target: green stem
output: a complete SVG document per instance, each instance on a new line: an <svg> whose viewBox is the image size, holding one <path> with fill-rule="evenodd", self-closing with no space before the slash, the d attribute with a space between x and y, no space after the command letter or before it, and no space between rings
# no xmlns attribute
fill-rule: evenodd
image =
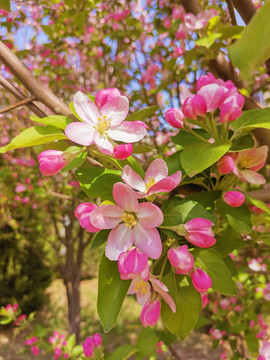
<svg viewBox="0 0 270 360"><path fill-rule="evenodd" d="M202 141L207 142L208 144L208 140L204 138L199 135L194 131L192 129L188 130L195 136Z"/></svg>

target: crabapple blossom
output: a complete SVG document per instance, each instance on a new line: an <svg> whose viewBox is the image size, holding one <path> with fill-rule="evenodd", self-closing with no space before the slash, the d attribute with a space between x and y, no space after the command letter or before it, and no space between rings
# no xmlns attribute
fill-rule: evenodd
<svg viewBox="0 0 270 360"><path fill-rule="evenodd" d="M218 160L217 165L219 173L223 175L227 174L233 171L234 167L234 162L232 157L228 155L226 155L224 156Z"/></svg>
<svg viewBox="0 0 270 360"><path fill-rule="evenodd" d="M38 159L38 160L40 164L39 168L41 172L44 176L48 176L53 175L57 173L67 165L67 162L64 156L62 151L56 150L46 150L39 154Z"/></svg>
<svg viewBox="0 0 270 360"><path fill-rule="evenodd" d="M205 117L207 110L207 104L203 96L202 96L198 94L197 95L193 95L189 97L184 101L182 109L185 116L190 119L195 119L199 116L201 117Z"/></svg>
<svg viewBox="0 0 270 360"><path fill-rule="evenodd" d="M188 234L183 236L191 243L196 246L204 248L207 248L214 245L216 243L216 239L214 237L213 231L211 227L211 226L215 225L212 222L207 219L201 218L195 218L185 223L184 227L187 233Z"/></svg>
<svg viewBox="0 0 270 360"><path fill-rule="evenodd" d="M241 192L237 191L227 191L224 195L224 197L223 198L226 203L232 207L238 207L242 205L245 201L245 197Z"/></svg>
<svg viewBox="0 0 270 360"><path fill-rule="evenodd" d="M132 155L133 149L132 144L121 144L116 146L113 151L113 156L115 159L124 160L128 158L128 157Z"/></svg>
<svg viewBox="0 0 270 360"><path fill-rule="evenodd" d="M195 270L191 272L191 276L193 285L196 290L200 292L206 292L212 285L212 281L209 275L203 270L199 268L196 268Z"/></svg>
<svg viewBox="0 0 270 360"><path fill-rule="evenodd" d="M98 92L95 99L95 103L89 99L86 95L79 91L74 95L74 108L82 120L82 122L75 122L68 124L65 130L65 133L68 138L76 143L86 146L96 144L100 151L109 155L113 154L113 145L109 139L130 143L136 142L140 140L145 136L146 130L142 125L136 122L132 122L124 121L129 111L129 102L127 98L121 95L119 91L115 88L111 89L105 89Z"/></svg>
<svg viewBox="0 0 270 360"><path fill-rule="evenodd" d="M259 349L259 351L260 357L259 355L258 360L266 360L270 359L270 342L265 340L263 340L261 345Z"/></svg>
<svg viewBox="0 0 270 360"><path fill-rule="evenodd" d="M173 248L169 249L168 254L168 258L171 264L176 270L176 274L186 274L190 272L194 265L194 259L193 255L189 253L187 245L183 245L177 248Z"/></svg>
<svg viewBox="0 0 270 360"><path fill-rule="evenodd" d="M184 115L181 109L177 109L171 108L165 112L165 120L172 126L176 128L183 128Z"/></svg>
<svg viewBox="0 0 270 360"><path fill-rule="evenodd" d="M91 213L90 218L91 223L96 227L102 229L112 229L108 237L105 253L110 260L117 260L121 252L125 251L134 244L140 250L151 258L156 259L161 255L162 249L161 239L158 230L155 228L163 222L163 215L159 207L151 203L138 203L138 196L128 185L121 183L116 183L113 187L113 196L117 205L103 205L97 208Z"/></svg>
<svg viewBox="0 0 270 360"><path fill-rule="evenodd" d="M180 183L181 179L181 172L179 171L169 176L168 175L168 169L166 164L164 160L160 159L155 159L149 166L145 174L144 181L128 164L124 168L121 176L123 181L128 185L134 189L138 191L137 195L139 198L148 197L148 196L162 192L168 192L173 190Z"/></svg>
<svg viewBox="0 0 270 360"><path fill-rule="evenodd" d="M143 306L140 317L141 322L144 327L151 326L153 326L158 322L160 315L161 306L159 298L155 299L157 300L151 301L151 299L148 299Z"/></svg>
<svg viewBox="0 0 270 360"><path fill-rule="evenodd" d="M147 281L149 277L149 273L148 256L134 248L134 249L131 250L127 252L123 252L119 255L118 262L118 268L120 275L121 279L125 280L129 279L133 279L137 277L139 275L141 275L142 279Z"/></svg>
<svg viewBox="0 0 270 360"><path fill-rule="evenodd" d="M82 228L86 229L86 231L94 233L99 231L101 230L92 225L91 221L90 220L90 214L91 214L93 210L97 208L97 205L96 205L92 203L82 203L78 205L75 211L75 217L79 219L79 222Z"/></svg>

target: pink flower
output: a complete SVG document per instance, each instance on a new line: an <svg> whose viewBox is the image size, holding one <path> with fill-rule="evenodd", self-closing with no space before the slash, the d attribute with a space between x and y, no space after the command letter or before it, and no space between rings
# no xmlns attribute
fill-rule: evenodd
<svg viewBox="0 0 270 360"><path fill-rule="evenodd" d="M199 268L196 268L191 274L192 282L195 289L200 292L206 292L212 285L212 281L209 275L203 270Z"/></svg>
<svg viewBox="0 0 270 360"><path fill-rule="evenodd" d="M57 346L54 350L54 359L58 359L61 355L62 353L62 349L58 347Z"/></svg>
<svg viewBox="0 0 270 360"><path fill-rule="evenodd" d="M175 34L176 39L186 39L188 35L188 33L187 29L184 24L180 24L179 28L178 28L176 33Z"/></svg>
<svg viewBox="0 0 270 360"><path fill-rule="evenodd" d="M19 326L20 323L26 319L26 315L24 314L22 314L19 316L18 317L14 323L16 326Z"/></svg>
<svg viewBox="0 0 270 360"><path fill-rule="evenodd" d="M57 173L63 168L65 167L67 163L63 155L63 151L53 150L46 150L39 154L38 159L38 160L40 164L39 168L41 172L44 176L48 176L53 175Z"/></svg>
<svg viewBox="0 0 270 360"><path fill-rule="evenodd" d="M15 189L15 192L18 193L24 192L26 188L25 187L23 184L18 184Z"/></svg>
<svg viewBox="0 0 270 360"><path fill-rule="evenodd" d="M128 158L128 157L132 155L133 149L133 148L132 144L121 144L116 146L113 151L113 156L115 159L124 160Z"/></svg>
<svg viewBox="0 0 270 360"><path fill-rule="evenodd" d="M93 338L91 337L87 337L85 341L84 341L82 345L83 347L83 352L86 357L92 357L94 353L95 343Z"/></svg>
<svg viewBox="0 0 270 360"><path fill-rule="evenodd" d="M202 304L202 308L205 308L209 302L209 301L208 297L206 293L201 293Z"/></svg>
<svg viewBox="0 0 270 360"><path fill-rule="evenodd" d="M172 13L172 18L175 20L181 19L183 16L185 12L184 8L180 5L180 7L178 8L173 8Z"/></svg>
<svg viewBox="0 0 270 360"><path fill-rule="evenodd" d="M139 203L137 194L127 185L120 183L116 183L113 187L113 196L117 205L104 205L97 208L91 213L90 218L92 224L96 227L102 229L112 229L108 237L105 254L111 260L117 260L121 252L125 251L134 244L140 250L150 257L156 259L161 255L162 249L161 239L158 231L155 227L159 226L163 221L163 215L159 207L151 203Z"/></svg>
<svg viewBox="0 0 270 360"><path fill-rule="evenodd" d="M160 159L155 159L149 166L145 174L144 181L130 166L126 165L123 169L123 172L121 176L123 181L128 185L134 189L139 191L137 196L140 198L145 197L162 192L169 192L173 190L180 183L181 179L181 172L179 171L169 176L168 175L168 169L166 164L164 160Z"/></svg>
<svg viewBox="0 0 270 360"><path fill-rule="evenodd" d="M196 83L196 91L198 92L200 89L201 88L206 85L211 84L216 82L216 79L213 74L209 73L206 74L208 75L204 75L200 76Z"/></svg>
<svg viewBox="0 0 270 360"><path fill-rule="evenodd" d="M165 120L172 126L176 128L183 128L184 115L181 109L177 109L171 108L165 112Z"/></svg>
<svg viewBox="0 0 270 360"><path fill-rule="evenodd" d="M261 360L269 360L270 358L270 342L265 340L263 340L261 345L259 349L259 353L260 355L258 359Z"/></svg>
<svg viewBox="0 0 270 360"><path fill-rule="evenodd" d="M146 301L144 305L143 306L140 317L141 322L144 327L150 326L154 326L157 322L158 321L160 316L160 312L161 306L159 298L155 299L157 300L151 301L150 299Z"/></svg>
<svg viewBox="0 0 270 360"><path fill-rule="evenodd" d="M39 355L39 351L40 352L38 347L37 346L33 346L32 348L31 346L31 350L34 355Z"/></svg>
<svg viewBox="0 0 270 360"><path fill-rule="evenodd" d="M194 260L193 255L189 253L187 245L184 245L177 248L171 248L168 252L168 258L171 264L176 270L176 274L188 274L194 266Z"/></svg>
<svg viewBox="0 0 270 360"><path fill-rule="evenodd" d="M182 109L185 116L190 119L197 119L198 115L199 116L204 118L207 111L207 104L204 98L199 94L195 95L193 95L189 97L184 101Z"/></svg>
<svg viewBox="0 0 270 360"><path fill-rule="evenodd" d="M225 193L223 198L225 202L229 205L233 207L238 207L242 205L245 201L245 197L241 192L237 191L229 191Z"/></svg>
<svg viewBox="0 0 270 360"><path fill-rule="evenodd" d="M37 337L35 336L34 336L29 339L25 340L25 345L32 345L37 341Z"/></svg>
<svg viewBox="0 0 270 360"><path fill-rule="evenodd" d="M245 101L244 96L243 96L236 91L234 91L228 96L226 98L223 103L220 107L220 122L223 123L235 120L236 119L243 114L241 110L243 106Z"/></svg>
<svg viewBox="0 0 270 360"><path fill-rule="evenodd" d="M95 333L93 336L93 341L94 339L95 346L101 346L102 344L102 338L100 334L99 333Z"/></svg>
<svg viewBox="0 0 270 360"><path fill-rule="evenodd" d="M211 227L211 226L215 225L212 222L207 219L201 218L194 218L186 223L184 226L185 230L186 230L187 234L183 235L189 242L196 246L203 248L207 248L212 246L216 243L216 239L212 236L214 236L213 231Z"/></svg>
<svg viewBox="0 0 270 360"><path fill-rule="evenodd" d="M123 252L119 255L118 262L118 271L119 269L121 279L125 280L129 279L133 279L141 275L142 279L147 281L149 276L149 272L148 257L146 254L140 252L135 248L127 252Z"/></svg>
<svg viewBox="0 0 270 360"><path fill-rule="evenodd" d="M234 162L232 157L228 155L226 155L224 156L218 160L217 165L219 173L223 175L223 174L227 174L233 171L234 167Z"/></svg>
<svg viewBox="0 0 270 360"><path fill-rule="evenodd" d="M101 230L92 225L91 221L90 220L90 214L91 214L93 210L97 208L97 205L96 205L92 203L82 203L78 205L75 211L75 217L79 219L79 222L82 228L86 229L86 231L94 233L99 231Z"/></svg>
<svg viewBox="0 0 270 360"><path fill-rule="evenodd" d="M215 110L222 105L225 99L226 95L229 90L224 86L215 83L211 83L209 84L204 86L200 88L197 94L203 97L207 107L207 112L211 112Z"/></svg>
<svg viewBox="0 0 270 360"><path fill-rule="evenodd" d="M265 164L267 156L268 146L260 146L262 147L241 151L236 154L234 160L234 166L233 173L243 181L246 181L252 184L258 185L263 184L267 181L265 179L260 173L259 175L256 171L260 170Z"/></svg>
<svg viewBox="0 0 270 360"><path fill-rule="evenodd" d="M74 97L74 107L83 122L75 122L68 125L65 130L65 133L68 138L76 143L86 146L94 144L94 142L101 152L111 155L113 152L113 144L108 140L110 138L116 141L120 141L130 143L136 142L140 140L145 136L146 130L142 125L135 122L124 121L128 113L129 108L129 104L128 100L125 96L121 96L120 92L116 88L112 89L105 89L98 92L95 99L95 103L90 100L86 95L81 92L77 92Z"/></svg>

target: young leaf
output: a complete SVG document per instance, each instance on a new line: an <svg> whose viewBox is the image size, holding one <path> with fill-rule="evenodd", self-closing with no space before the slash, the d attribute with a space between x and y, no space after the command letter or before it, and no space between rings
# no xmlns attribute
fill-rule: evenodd
<svg viewBox="0 0 270 360"><path fill-rule="evenodd" d="M246 135L236 139L233 143L229 151L232 152L236 152L252 148L254 148L255 144L255 142L252 135L250 134L248 134Z"/></svg>
<svg viewBox="0 0 270 360"><path fill-rule="evenodd" d="M113 200L112 191L114 183L121 181L121 177L120 176L121 172L114 170L109 170L102 168L92 168L90 169L80 169L75 172L75 176L77 180L80 184L85 193L91 198L101 197L102 200Z"/></svg>
<svg viewBox="0 0 270 360"><path fill-rule="evenodd" d="M191 177L201 172L206 169L213 164L225 154L229 149L232 144L230 140L219 140L214 143L210 143L201 141L197 141L197 143L184 147L184 149L180 156L180 160L183 167L186 173ZM196 154L196 156L193 155Z"/></svg>
<svg viewBox="0 0 270 360"><path fill-rule="evenodd" d="M234 281L233 283L231 272L225 264L222 257L219 253L212 249L202 249L196 248L192 253L195 258L199 262L201 266L207 273L211 277L212 281L212 288L222 294L227 295L235 295L236 291Z"/></svg>
<svg viewBox="0 0 270 360"><path fill-rule="evenodd" d="M138 351L135 356L136 360L143 360L148 356L149 356L154 352L156 348L156 344L158 343L159 339L154 329L149 327L145 329L144 329L140 332L136 346L136 347Z"/></svg>
<svg viewBox="0 0 270 360"><path fill-rule="evenodd" d="M9 144L4 147L0 148L0 153L4 153L10 150L20 148L29 147L50 142L57 140L66 139L67 138L60 129L58 129L53 126L35 126L24 130L20 134L13 138Z"/></svg>
<svg viewBox="0 0 270 360"><path fill-rule="evenodd" d="M131 345L128 344L124 345L123 345L117 348L112 354L105 357L105 360L125 360L129 359L137 350Z"/></svg>
<svg viewBox="0 0 270 360"><path fill-rule="evenodd" d="M185 276L177 275L173 272L171 272L163 277L162 282L169 288L169 293L172 297L175 303L176 307L176 313L173 313L168 305L163 301L162 302L161 315L165 325L169 331L177 335L179 338L184 339L196 325L200 311L202 306L201 297L199 293L191 286L185 280Z"/></svg>
<svg viewBox="0 0 270 360"><path fill-rule="evenodd" d="M154 105L142 109L134 113L133 113L126 118L125 121L135 121L139 120L144 121L145 119L150 117L155 114L159 107L158 105Z"/></svg>
<svg viewBox="0 0 270 360"><path fill-rule="evenodd" d="M255 128L263 128L270 129L270 108L265 108L263 109L257 109L245 111L243 113L240 117L231 123L232 127L235 131L240 129L243 130L251 130Z"/></svg>
<svg viewBox="0 0 270 360"><path fill-rule="evenodd" d="M265 212L270 215L270 208L262 201L258 199L247 196L245 196L247 202L261 209Z"/></svg>
<svg viewBox="0 0 270 360"><path fill-rule="evenodd" d="M111 261L103 254L100 264L99 270L98 281L98 294L97 307L100 320L103 326L105 332L108 332L115 324L122 305L127 293L128 289L130 285L130 280L121 280L120 275L118 269L118 265L116 261Z"/></svg>
<svg viewBox="0 0 270 360"><path fill-rule="evenodd" d="M101 230L95 235L94 239L91 244L91 249L93 249L100 246L101 245L107 240L110 230Z"/></svg>
<svg viewBox="0 0 270 360"><path fill-rule="evenodd" d="M58 115L55 115L47 117L41 118L40 118L36 116L32 116L29 118L33 121L43 124L47 125L51 125L59 129L65 130L66 126L72 122L72 120L65 116Z"/></svg>

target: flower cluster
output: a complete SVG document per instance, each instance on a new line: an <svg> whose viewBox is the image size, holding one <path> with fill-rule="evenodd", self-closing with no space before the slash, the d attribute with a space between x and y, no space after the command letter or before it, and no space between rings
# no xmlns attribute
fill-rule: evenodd
<svg viewBox="0 0 270 360"><path fill-rule="evenodd" d="M100 347L102 344L102 339L100 335L101 334L96 333L92 336L94 337L87 337L85 341L84 341L82 345L83 347L83 352L86 358L92 357L94 355L94 351L96 347Z"/></svg>

